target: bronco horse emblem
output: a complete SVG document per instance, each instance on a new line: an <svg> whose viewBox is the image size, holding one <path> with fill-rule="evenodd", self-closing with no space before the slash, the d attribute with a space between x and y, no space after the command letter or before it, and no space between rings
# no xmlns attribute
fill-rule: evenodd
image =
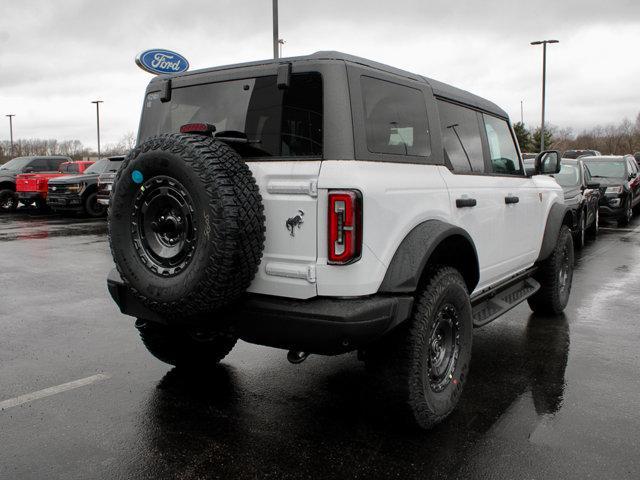
<svg viewBox="0 0 640 480"><path fill-rule="evenodd" d="M289 231L291 236L295 236L295 228L300 229L302 224L304 223L303 220L304 213L302 210L298 210L298 215L297 215L286 220L286 226Z"/></svg>

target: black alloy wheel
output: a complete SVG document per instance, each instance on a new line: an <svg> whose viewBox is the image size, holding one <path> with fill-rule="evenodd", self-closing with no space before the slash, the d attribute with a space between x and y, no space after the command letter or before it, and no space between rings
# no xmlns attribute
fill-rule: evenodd
<svg viewBox="0 0 640 480"><path fill-rule="evenodd" d="M441 307L437 314L434 327L428 340L428 354L427 363L428 383L431 389L435 392L440 392L446 388L452 380L452 373L455 371L460 351L459 315L454 305L447 303Z"/></svg>
<svg viewBox="0 0 640 480"><path fill-rule="evenodd" d="M149 180L139 189L134 201L134 208L131 225L131 233L138 256L147 269L159 276L172 276L183 270L192 260L197 243L197 222L194 212L194 206L192 198L180 182L168 176L157 176Z"/></svg>

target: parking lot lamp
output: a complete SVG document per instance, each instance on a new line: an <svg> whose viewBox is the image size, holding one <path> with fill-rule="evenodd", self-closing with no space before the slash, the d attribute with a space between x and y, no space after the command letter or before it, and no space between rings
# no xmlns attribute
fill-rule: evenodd
<svg viewBox="0 0 640 480"><path fill-rule="evenodd" d="M99 104L104 102L103 101L99 100L98 100L97 100L90 102L96 104L97 126L97 146L98 160L99 160L101 156L100 149L100 125Z"/></svg>
<svg viewBox="0 0 640 480"><path fill-rule="evenodd" d="M10 148L11 154L13 157L14 151L13 130L12 125L12 118L16 115L14 114L8 114L5 116L9 117L10 131Z"/></svg>
<svg viewBox="0 0 640 480"><path fill-rule="evenodd" d="M278 22L278 0L272 0L273 2L273 51L274 59L279 59L279 45Z"/></svg>
<svg viewBox="0 0 640 480"><path fill-rule="evenodd" d="M545 147L545 141L544 137L545 131L545 105L546 83L546 49L548 43L559 43L559 40L543 40L541 41L537 41L531 42L531 45L543 45L543 67L542 90L542 119L540 133L541 139L541 143L540 152L544 151Z"/></svg>

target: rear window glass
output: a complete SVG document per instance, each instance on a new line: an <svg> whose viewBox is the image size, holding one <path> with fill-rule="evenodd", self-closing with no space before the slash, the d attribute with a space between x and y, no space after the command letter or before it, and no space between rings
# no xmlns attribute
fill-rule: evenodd
<svg viewBox="0 0 640 480"><path fill-rule="evenodd" d="M361 80L364 106L367 144L368 150L374 153L420 156L427 157L430 153L430 143L426 107L423 93L419 90L370 77L363 76Z"/></svg>
<svg viewBox="0 0 640 480"><path fill-rule="evenodd" d="M244 158L285 157L321 157L323 149L323 121L322 78L319 73L292 74L289 87L285 89L278 89L276 76L269 76L213 83L172 89L171 101L162 103L158 92L149 93L144 103L140 134L141 142L154 134L178 132L182 125L190 123L208 123L217 127L214 135L226 139Z"/></svg>
<svg viewBox="0 0 640 480"><path fill-rule="evenodd" d="M60 165L59 170L62 173L78 173L79 169L78 164L70 163L64 163Z"/></svg>

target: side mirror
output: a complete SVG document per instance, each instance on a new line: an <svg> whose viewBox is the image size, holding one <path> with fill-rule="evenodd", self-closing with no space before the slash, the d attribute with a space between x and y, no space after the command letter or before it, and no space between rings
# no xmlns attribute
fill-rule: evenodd
<svg viewBox="0 0 640 480"><path fill-rule="evenodd" d="M561 156L559 151L551 150L547 150L549 151L544 151L538 154L535 160L535 174L544 174L548 175L552 174L556 174L560 172L561 164Z"/></svg>
<svg viewBox="0 0 640 480"><path fill-rule="evenodd" d="M635 178L636 178L637 174L635 173L630 173L629 176L629 180L631 180Z"/></svg>
<svg viewBox="0 0 640 480"><path fill-rule="evenodd" d="M586 188L589 189L596 190L600 188L600 184L598 183L587 183Z"/></svg>

